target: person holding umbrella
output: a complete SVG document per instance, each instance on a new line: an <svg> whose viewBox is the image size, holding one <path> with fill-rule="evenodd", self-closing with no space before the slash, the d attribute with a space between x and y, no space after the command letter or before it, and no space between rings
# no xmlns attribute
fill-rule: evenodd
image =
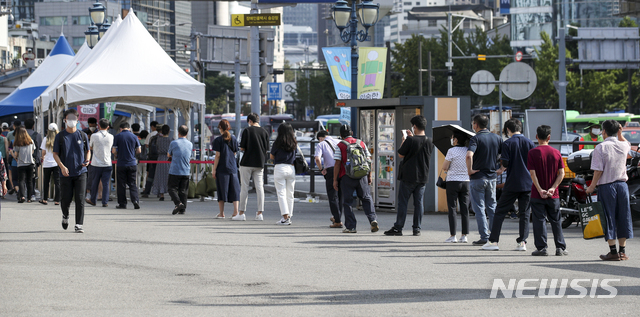
<svg viewBox="0 0 640 317"><path fill-rule="evenodd" d="M457 125L447 125L439 127L433 128L434 143L441 152L446 155L445 160L442 166L442 171L446 172L446 188L449 217L450 237L444 241L447 243L467 243L469 230L469 177L466 164L466 157L469 140L476 134ZM462 237L458 240L456 236L456 200L458 203L462 219Z"/></svg>

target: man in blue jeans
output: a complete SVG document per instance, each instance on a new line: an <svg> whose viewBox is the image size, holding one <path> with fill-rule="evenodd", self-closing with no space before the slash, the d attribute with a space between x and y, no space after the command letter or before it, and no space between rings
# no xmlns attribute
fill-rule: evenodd
<svg viewBox="0 0 640 317"><path fill-rule="evenodd" d="M139 203L138 190L136 182L137 163L136 158L136 154L141 154L141 146L137 137L131 132L129 123L125 122L120 125L120 133L115 136L112 153L117 156L116 170L117 184L117 194L118 204L115 209L126 209L127 202L126 195L126 187L129 187L131 201L135 209L140 209Z"/></svg>
<svg viewBox="0 0 640 317"><path fill-rule="evenodd" d="M493 221L496 205L496 169L498 161L498 156L501 152L502 144L502 138L488 130L489 118L485 115L476 115L473 119L472 127L476 134L470 141L466 158L468 172L470 176L470 183L471 205L475 215L480 236L479 240L473 242L474 245L483 245L487 243ZM487 223L487 215L490 219Z"/></svg>
<svg viewBox="0 0 640 317"><path fill-rule="evenodd" d="M424 131L426 128L427 121L423 116L417 115L410 120L414 132L407 130L407 136L403 138L403 142L398 150L398 154L403 160L400 166L398 178L399 182L398 191L397 217L396 222L390 230L384 232L385 235L392 236L403 236L402 230L406 220L409 199L413 194L414 204L413 229L413 236L420 236L422 214L424 213L423 202L424 189L428 179L430 162L433 146L431 139L426 136Z"/></svg>

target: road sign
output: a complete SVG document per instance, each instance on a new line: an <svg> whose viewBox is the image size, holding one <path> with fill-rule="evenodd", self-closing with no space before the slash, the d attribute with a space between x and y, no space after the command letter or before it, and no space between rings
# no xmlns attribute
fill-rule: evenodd
<svg viewBox="0 0 640 317"><path fill-rule="evenodd" d="M445 62L445 66L448 67L453 67L454 65L454 63L452 62Z"/></svg>
<svg viewBox="0 0 640 317"><path fill-rule="evenodd" d="M508 97L514 100L520 100L528 98L535 90L537 83L537 77L534 70L530 66L525 63L520 63L516 62L508 65L501 72L499 80L501 83L502 92Z"/></svg>
<svg viewBox="0 0 640 317"><path fill-rule="evenodd" d="M477 58L479 61L486 61L486 55L478 55Z"/></svg>
<svg viewBox="0 0 640 317"><path fill-rule="evenodd" d="M283 95L283 100L292 102L295 100L294 99L292 95L295 91L297 86L295 82L285 82L284 85L283 90L284 88Z"/></svg>
<svg viewBox="0 0 640 317"><path fill-rule="evenodd" d="M340 120L349 121L351 121L351 108L347 107L343 107L341 108L340 109Z"/></svg>
<svg viewBox="0 0 640 317"><path fill-rule="evenodd" d="M233 27L252 26L277 26L281 25L281 15L278 13L270 13L266 14L232 14L232 19L231 24Z"/></svg>
<svg viewBox="0 0 640 317"><path fill-rule="evenodd" d="M22 56L23 59L26 63L29 60L34 60L35 58L35 54L31 53L24 53Z"/></svg>
<svg viewBox="0 0 640 317"><path fill-rule="evenodd" d="M518 62L522 61L523 55L524 54L520 51L518 51L515 56L515 60Z"/></svg>
<svg viewBox="0 0 640 317"><path fill-rule="evenodd" d="M474 92L479 95L484 96L489 94L495 90L495 77L488 71L484 70L480 70L473 74L471 78L471 87Z"/></svg>
<svg viewBox="0 0 640 317"><path fill-rule="evenodd" d="M282 83L268 83L267 86L268 91L267 92L267 100L281 100L282 98Z"/></svg>

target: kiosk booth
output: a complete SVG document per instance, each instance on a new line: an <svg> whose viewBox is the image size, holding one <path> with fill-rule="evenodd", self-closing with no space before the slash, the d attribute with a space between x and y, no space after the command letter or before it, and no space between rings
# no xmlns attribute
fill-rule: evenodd
<svg viewBox="0 0 640 317"><path fill-rule="evenodd" d="M340 107L351 107L357 109L357 126L352 128L356 137L362 140L367 146L372 156L373 184L371 189L374 202L376 208L384 208L395 209L397 196L396 188L397 184L397 178L396 167L400 165L397 150L402 142L402 130L411 129L410 119L416 115L423 115L427 121L426 135L432 138L432 128L449 124L457 124L465 128L471 129L470 97L434 97L404 96L406 97L365 100L338 100L336 105ZM429 181L425 189L424 202L424 211L447 211L446 192L435 186L439 171L445 156L434 148L430 166ZM411 209L414 204L409 203Z"/></svg>

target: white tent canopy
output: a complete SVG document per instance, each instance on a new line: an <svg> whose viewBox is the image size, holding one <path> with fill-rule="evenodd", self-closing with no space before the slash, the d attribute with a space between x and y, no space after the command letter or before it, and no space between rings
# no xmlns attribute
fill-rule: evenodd
<svg viewBox="0 0 640 317"><path fill-rule="evenodd" d="M183 114L190 108L192 103L205 104L205 85L195 80L180 68L158 44L131 11L115 30L110 30L110 35L101 40L86 59L86 63L79 66L68 80L57 89L57 98L61 104L74 105L104 102L117 102L152 105L167 109L182 110Z"/></svg>

